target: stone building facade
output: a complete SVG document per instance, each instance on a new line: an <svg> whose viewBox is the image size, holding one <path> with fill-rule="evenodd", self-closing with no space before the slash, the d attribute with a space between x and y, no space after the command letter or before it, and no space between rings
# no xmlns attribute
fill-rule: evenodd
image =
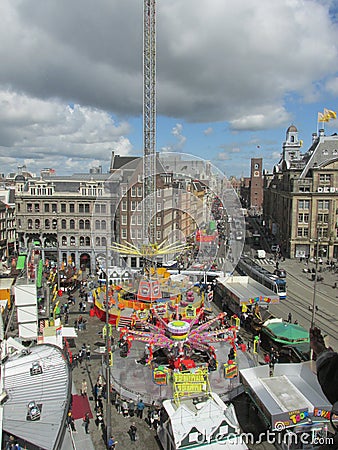
<svg viewBox="0 0 338 450"><path fill-rule="evenodd" d="M286 131L286 139L283 145L282 158L274 168L272 173L266 175L264 179L264 220L271 233L276 236L283 253L291 258L316 257L318 251L320 257L327 259L338 258L338 137L336 133L326 137L323 129L312 135L312 144L305 154L301 152L302 142L299 138L297 128L292 124Z"/></svg>

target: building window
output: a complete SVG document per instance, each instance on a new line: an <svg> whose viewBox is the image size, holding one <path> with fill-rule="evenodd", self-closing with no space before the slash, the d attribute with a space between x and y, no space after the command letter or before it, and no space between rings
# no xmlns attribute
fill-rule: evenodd
<svg viewBox="0 0 338 450"><path fill-rule="evenodd" d="M137 195L138 197L142 197L142 186L138 186L140 187L137 187Z"/></svg>
<svg viewBox="0 0 338 450"><path fill-rule="evenodd" d="M70 205L69 203L69 211L70 213L74 213L75 211L75 204L71 203Z"/></svg>
<svg viewBox="0 0 338 450"><path fill-rule="evenodd" d="M320 227L318 229L318 237L323 238L329 237L328 236L328 228Z"/></svg>
<svg viewBox="0 0 338 450"><path fill-rule="evenodd" d="M328 223L329 219L329 215L327 214L318 214L317 218L317 222L324 223Z"/></svg>
<svg viewBox="0 0 338 450"><path fill-rule="evenodd" d="M85 240L85 244L86 246L90 246L90 237L86 237Z"/></svg>
<svg viewBox="0 0 338 450"><path fill-rule="evenodd" d="M122 240L123 239L127 239L127 230L126 228L122 228L121 231Z"/></svg>
<svg viewBox="0 0 338 450"><path fill-rule="evenodd" d="M61 227L62 229L66 229L66 221L67 220L63 219L61 221Z"/></svg>
<svg viewBox="0 0 338 450"><path fill-rule="evenodd" d="M131 239L135 239L136 237L136 232L135 228L131 228Z"/></svg>
<svg viewBox="0 0 338 450"><path fill-rule="evenodd" d="M70 221L70 229L75 229L75 221L76 220L72 219Z"/></svg>
<svg viewBox="0 0 338 450"><path fill-rule="evenodd" d="M309 221L309 214L307 213L299 213L298 216L298 222L301 223L308 223Z"/></svg>
<svg viewBox="0 0 338 450"><path fill-rule="evenodd" d="M54 203L52 205L52 213L57 213L57 205L58 204Z"/></svg>
<svg viewBox="0 0 338 450"><path fill-rule="evenodd" d="M28 219L28 229L32 229L33 228L33 224L32 219Z"/></svg>
<svg viewBox="0 0 338 450"><path fill-rule="evenodd" d="M159 199L162 195L162 190L161 189L157 189L157 197L159 197Z"/></svg>
<svg viewBox="0 0 338 450"><path fill-rule="evenodd" d="M157 203L157 212L161 211L161 203Z"/></svg>
<svg viewBox="0 0 338 450"><path fill-rule="evenodd" d="M34 206L34 211L36 212L40 212L40 206L37 202Z"/></svg>
<svg viewBox="0 0 338 450"><path fill-rule="evenodd" d="M159 216L158 215L156 219L157 225L157 226L161 226L161 217Z"/></svg>
<svg viewBox="0 0 338 450"><path fill-rule="evenodd" d="M103 220L101 222L101 228L102 230L106 230L106 222L107 221Z"/></svg>
<svg viewBox="0 0 338 450"><path fill-rule="evenodd" d="M310 207L310 200L299 200L298 203L298 208L301 210L308 210Z"/></svg>
<svg viewBox="0 0 338 450"><path fill-rule="evenodd" d="M48 229L50 228L50 221L51 220L47 219L45 221L45 228Z"/></svg>
<svg viewBox="0 0 338 450"><path fill-rule="evenodd" d="M76 245L76 241L74 236L71 236L70 239L70 244L71 246L75 246Z"/></svg>
<svg viewBox="0 0 338 450"><path fill-rule="evenodd" d="M79 204L79 213L84 213L84 204Z"/></svg>
<svg viewBox="0 0 338 450"><path fill-rule="evenodd" d="M320 183L327 183L331 182L331 174L321 174L320 173L319 178Z"/></svg>
<svg viewBox="0 0 338 450"><path fill-rule="evenodd" d="M131 197L136 197L136 187L134 186L132 186L131 191Z"/></svg>
<svg viewBox="0 0 338 450"><path fill-rule="evenodd" d="M137 225L142 225L142 215L137 215Z"/></svg>
<svg viewBox="0 0 338 450"><path fill-rule="evenodd" d="M99 220L95 220L95 230L100 230L100 221Z"/></svg>
<svg viewBox="0 0 338 450"><path fill-rule="evenodd" d="M127 187L126 185L122 185L121 188L121 190L122 196L126 195L127 191Z"/></svg>
<svg viewBox="0 0 338 450"><path fill-rule="evenodd" d="M139 229L137 231L137 237L138 239L142 239L142 231L143 230Z"/></svg>
<svg viewBox="0 0 338 450"><path fill-rule="evenodd" d="M106 237L102 237L101 242L102 246L106 246L107 244L107 242Z"/></svg>
<svg viewBox="0 0 338 450"><path fill-rule="evenodd" d="M136 201L131 201L131 211L135 211L136 209Z"/></svg>
<svg viewBox="0 0 338 450"><path fill-rule="evenodd" d="M51 206L47 203L45 203L44 206L44 211L45 213L49 213L50 208L48 207Z"/></svg>
<svg viewBox="0 0 338 450"><path fill-rule="evenodd" d="M121 224L123 225L127 225L127 215L122 215L121 218Z"/></svg>
<svg viewBox="0 0 338 450"><path fill-rule="evenodd" d="M329 200L318 200L318 210L325 210L329 209Z"/></svg>
<svg viewBox="0 0 338 450"><path fill-rule="evenodd" d="M100 237L96 237L95 241L95 245L98 246L100 246Z"/></svg>
<svg viewBox="0 0 338 450"><path fill-rule="evenodd" d="M85 229L88 230L90 229L90 221L91 220L87 219L85 221Z"/></svg>
<svg viewBox="0 0 338 450"><path fill-rule="evenodd" d="M304 237L308 237L309 235L309 228L303 228L303 235Z"/></svg>
<svg viewBox="0 0 338 450"><path fill-rule="evenodd" d="M122 202L122 211L127 211L127 202L128 201L124 200Z"/></svg>
<svg viewBox="0 0 338 450"><path fill-rule="evenodd" d="M61 213L66 213L66 204L62 203L61 206Z"/></svg>
<svg viewBox="0 0 338 450"><path fill-rule="evenodd" d="M39 219L35 219L35 229L39 229L40 227L40 220Z"/></svg>
<svg viewBox="0 0 338 450"><path fill-rule="evenodd" d="M133 215L131 217L131 225L136 225L136 217L137 216Z"/></svg>
<svg viewBox="0 0 338 450"><path fill-rule="evenodd" d="M86 213L90 213L90 205L89 204L85 204L84 206L85 210L84 212Z"/></svg>
<svg viewBox="0 0 338 450"><path fill-rule="evenodd" d="M81 219L79 221L79 229L82 230L84 229L84 221L85 220Z"/></svg>
<svg viewBox="0 0 338 450"><path fill-rule="evenodd" d="M142 202L138 202L137 205L137 211L141 211L142 209Z"/></svg>
<svg viewBox="0 0 338 450"><path fill-rule="evenodd" d="M85 240L83 236L80 236L79 243L80 246L84 246Z"/></svg>
<svg viewBox="0 0 338 450"><path fill-rule="evenodd" d="M27 203L27 212L32 212L32 203Z"/></svg>
<svg viewBox="0 0 338 450"><path fill-rule="evenodd" d="M61 240L62 246L67 246L67 237L66 236L62 236Z"/></svg>
<svg viewBox="0 0 338 450"><path fill-rule="evenodd" d="M161 231L157 231L157 240L161 240L162 235Z"/></svg>

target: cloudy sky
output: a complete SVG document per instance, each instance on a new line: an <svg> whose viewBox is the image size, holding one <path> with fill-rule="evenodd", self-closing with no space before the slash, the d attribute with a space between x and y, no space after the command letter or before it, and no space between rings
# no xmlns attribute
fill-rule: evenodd
<svg viewBox="0 0 338 450"><path fill-rule="evenodd" d="M317 112L326 108L338 111L338 0L157 0L157 149L190 153L209 159L228 175L249 175L250 157L261 156L269 170L278 160L287 127L293 122L297 127L305 149L310 145L312 133L317 130ZM0 5L0 172L6 174L24 163L29 171L38 174L41 168L52 167L60 175L87 170L101 164L107 172L111 153L138 155L142 153L142 48L143 0L1 0ZM325 125L327 135L337 131L338 122L334 120Z"/></svg>

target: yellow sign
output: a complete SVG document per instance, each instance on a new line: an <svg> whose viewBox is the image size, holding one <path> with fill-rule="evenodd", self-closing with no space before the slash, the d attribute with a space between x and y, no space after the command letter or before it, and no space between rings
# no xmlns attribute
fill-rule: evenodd
<svg viewBox="0 0 338 450"><path fill-rule="evenodd" d="M201 368L193 372L185 372L173 373L173 382L174 398L176 401L181 397L204 392L209 392L210 388L208 376L208 372L207 368Z"/></svg>

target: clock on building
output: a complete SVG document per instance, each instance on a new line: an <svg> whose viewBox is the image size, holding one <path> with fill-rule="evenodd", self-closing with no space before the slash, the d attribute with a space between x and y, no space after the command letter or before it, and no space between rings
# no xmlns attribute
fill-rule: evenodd
<svg viewBox="0 0 338 450"><path fill-rule="evenodd" d="M259 177L260 176L260 172L257 170L255 170L253 174L254 177Z"/></svg>

